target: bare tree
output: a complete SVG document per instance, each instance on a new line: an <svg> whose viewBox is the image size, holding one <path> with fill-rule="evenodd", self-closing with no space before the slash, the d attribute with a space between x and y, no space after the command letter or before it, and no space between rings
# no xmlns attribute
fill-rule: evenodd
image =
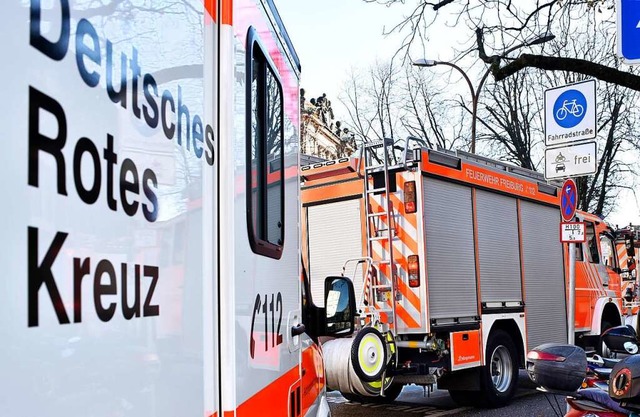
<svg viewBox="0 0 640 417"><path fill-rule="evenodd" d="M541 133L540 115L542 114L542 108L540 94L536 94L540 88L529 74L522 72L509 79L502 82L493 84L487 93L489 99L484 101L484 109L485 117L479 117L479 122L486 132L486 135L480 136L481 140L489 144L488 148L494 157L499 157L528 169L536 170L538 165L534 160L533 150L536 145L540 143Z"/></svg>
<svg viewBox="0 0 640 417"><path fill-rule="evenodd" d="M591 61L580 56L560 55L544 53L544 49L538 54L524 53L515 58L507 59L499 52L507 50L517 45L530 43L531 39L546 33L553 28L555 22L562 18L570 15L578 20L589 13L599 13L601 20L611 20L614 7L614 0L542 0L515 2L511 0L447 0L433 1L419 0L409 11L408 16L391 30L407 33L401 50L408 52L410 46L417 42L424 42L428 37L428 28L439 19L455 17L457 27L461 27L465 24L475 32L475 36L470 34L466 48L461 51L461 55L467 55L476 49L480 59L490 66L491 71L496 81L501 81L528 67L536 68L548 71L565 71L578 73L610 83L617 84L640 92L640 76L607 64ZM404 0L363 0L369 3L377 3L389 6L396 4L405 5ZM489 49L499 53L489 53Z"/></svg>
<svg viewBox="0 0 640 417"><path fill-rule="evenodd" d="M455 146L464 146L469 140L467 125L462 123L469 117L464 110L450 105L454 101L435 80L436 76L409 66L398 69L391 63L377 64L365 71L353 71L342 90L341 99L347 110L352 128L358 140L363 143L389 138L394 138L399 149L403 149L405 145L405 137L411 136L417 139L420 144L433 148L451 149Z"/></svg>
<svg viewBox="0 0 640 417"><path fill-rule="evenodd" d="M365 143L386 138L393 137L399 124L399 119L397 111L400 102L397 95L400 71L391 63L377 63L366 70L358 69L353 69L340 97L347 110L352 128L358 141Z"/></svg>
<svg viewBox="0 0 640 417"><path fill-rule="evenodd" d="M403 105L402 124L410 136L422 138L427 146L435 149L439 148L450 149L467 144L470 139L464 137L467 125L464 123L467 113L458 107L447 105L448 102L453 102L442 87L438 87L433 78L433 74L427 76L424 70L407 67L403 83L403 87L400 92L403 96L404 103Z"/></svg>
<svg viewBox="0 0 640 417"><path fill-rule="evenodd" d="M621 154L637 145L633 127L638 120L636 105L639 96L637 92L613 83L599 83L597 98L597 110L598 160L596 173L591 176L579 179L579 207L602 216L607 215L616 203L616 198L620 190L633 186L635 173L631 166L621 158ZM557 18L555 24L558 40L551 45L550 52L555 55L568 54L574 56L579 56L588 61L600 63L608 67L619 68L621 64L615 52L615 34L613 22L604 19L593 9L583 9L590 12L576 17L576 10L570 11ZM548 86L559 85L583 80L588 77L582 74L573 72L545 72Z"/></svg>
<svg viewBox="0 0 640 417"><path fill-rule="evenodd" d="M606 216L616 203L616 198L620 190L625 188L632 189L632 181L629 176L636 176L633 168L627 163L620 159L620 154L633 147L633 141L629 140L634 138L635 126L638 120L638 113L633 107L638 97L636 93L630 95L628 90L615 85L605 85L601 94L599 117L600 123L598 130L601 137L599 141L599 160L596 173L592 176L580 178L578 182L579 194L579 208L599 215Z"/></svg>
<svg viewBox="0 0 640 417"><path fill-rule="evenodd" d="M403 47L407 54L411 44L428 40L429 27L440 19L454 17L456 21L456 28L468 27L468 36L458 53L461 61L469 62L470 57L480 59L470 66L477 69L484 64L494 78L494 83L484 97L479 113L479 122L483 131L480 136L493 154L534 170L540 157L542 122L542 91L547 88L593 77L605 82L599 84L598 103L598 162L596 174L580 180L580 207L603 216L610 211L620 190L631 186L633 179L629 178L635 169L620 157L625 150L638 150L638 142L631 129L639 117L634 105L638 98L636 91L640 91L640 79L633 70L622 68L613 48L615 29L613 18L613 0L540 0L524 2L515 2L508 0L443 0L431 2L420 0L414 8L408 8L409 16L393 29L407 33ZM512 56L523 45L540 52L534 54L528 53ZM551 33L555 33L555 40L541 46L534 46ZM364 0L388 5L405 3L399 0Z"/></svg>

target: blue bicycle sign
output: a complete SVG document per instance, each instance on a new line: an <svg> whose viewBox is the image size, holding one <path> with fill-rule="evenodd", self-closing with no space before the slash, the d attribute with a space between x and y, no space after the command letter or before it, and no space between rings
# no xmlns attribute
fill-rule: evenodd
<svg viewBox="0 0 640 417"><path fill-rule="evenodd" d="M553 111L553 117L558 125L564 128L571 128L579 124L583 119L586 113L587 107L587 101L584 95L580 91L573 89L564 92L555 100Z"/></svg>
<svg viewBox="0 0 640 417"><path fill-rule="evenodd" d="M546 89L544 93L544 130L546 146L557 146L563 144L588 140L596 138L597 129L596 124L596 82L593 78L580 82ZM557 169L556 173L566 169L568 173L572 169L567 161L546 167L550 169Z"/></svg>

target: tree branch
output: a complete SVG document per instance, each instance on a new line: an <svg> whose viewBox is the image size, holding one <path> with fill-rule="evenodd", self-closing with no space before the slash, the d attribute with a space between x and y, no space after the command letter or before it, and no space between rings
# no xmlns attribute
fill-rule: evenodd
<svg viewBox="0 0 640 417"><path fill-rule="evenodd" d="M501 81L527 67L531 67L549 71L565 71L579 73L585 75L594 77L602 81L623 86L636 91L640 91L640 76L619 70L615 68L603 65L582 59L559 57L552 57L540 55L522 54L511 62L503 67L492 65L491 70L496 81ZM485 57L484 61L490 64L495 62L494 57Z"/></svg>

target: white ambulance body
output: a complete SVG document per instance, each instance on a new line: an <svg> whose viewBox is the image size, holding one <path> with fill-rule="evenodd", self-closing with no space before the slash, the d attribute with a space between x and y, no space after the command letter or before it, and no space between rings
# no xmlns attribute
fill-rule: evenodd
<svg viewBox="0 0 640 417"><path fill-rule="evenodd" d="M299 62L272 1L253 0L113 1L28 0L4 3L1 47L3 88L0 106L4 146L0 158L3 194L0 311L0 416L275 416L328 415L320 348L303 332L299 239L299 183L298 170ZM325 331L320 309L305 313L314 319L306 331L316 336Z"/></svg>

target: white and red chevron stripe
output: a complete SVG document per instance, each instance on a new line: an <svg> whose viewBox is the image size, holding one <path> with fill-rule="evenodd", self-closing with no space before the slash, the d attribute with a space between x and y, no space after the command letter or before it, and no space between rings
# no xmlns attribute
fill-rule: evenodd
<svg viewBox="0 0 640 417"><path fill-rule="evenodd" d="M426 305L421 298L421 288L411 288L408 284L407 257L419 253L418 222L416 213L406 213L404 209L404 198L403 191L405 181L413 180L415 175L410 172L397 174L397 192L390 195L393 210L391 222L394 234L393 245L397 291L399 295L396 305L396 315L398 321L395 326L398 333L425 331L426 327L425 316ZM374 260L389 260L388 240L384 240L372 241L372 256ZM389 264L379 264L379 284L391 284L392 271ZM375 213L384 213L387 202L384 195L376 195L370 201L372 205L371 211ZM389 220L382 216L374 220L378 229L386 229L389 224ZM391 306L389 301L387 308Z"/></svg>

